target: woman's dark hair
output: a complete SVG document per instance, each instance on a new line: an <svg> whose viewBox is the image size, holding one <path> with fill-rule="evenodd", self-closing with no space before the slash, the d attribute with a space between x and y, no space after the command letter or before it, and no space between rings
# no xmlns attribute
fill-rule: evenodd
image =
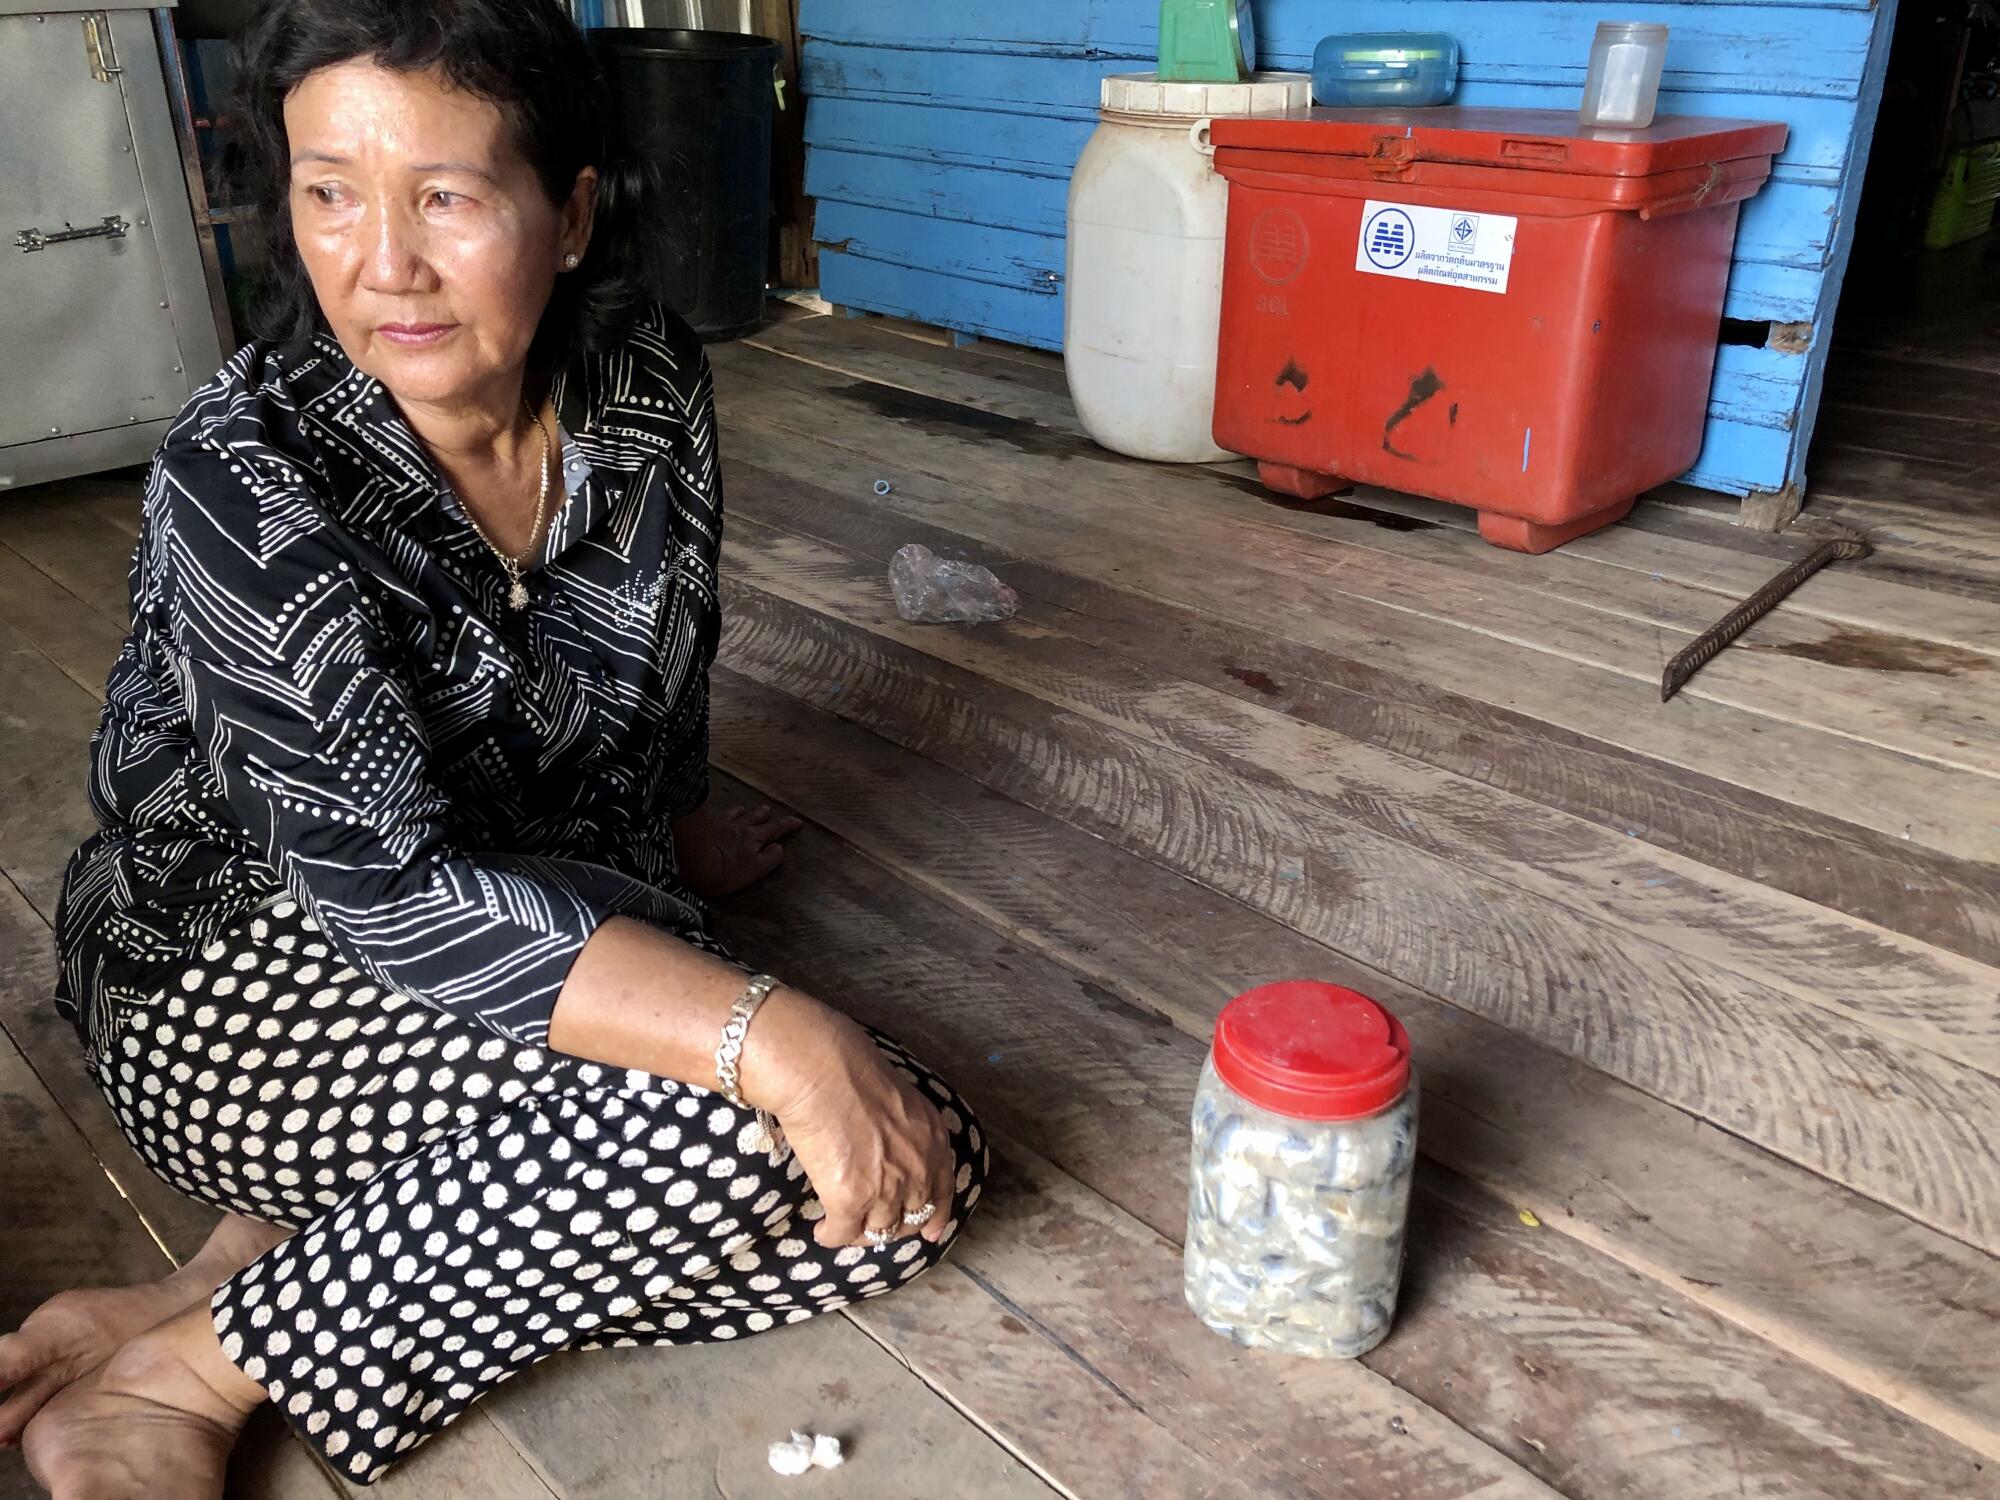
<svg viewBox="0 0 2000 1500"><path fill-rule="evenodd" d="M319 69L363 58L400 73L435 70L455 87L498 106L553 204L568 200L580 169L594 166L600 174L593 235L580 268L559 277L531 350L531 363L547 371L579 352L614 345L646 298L642 236L656 201L655 174L638 156L620 148L611 127L606 82L586 40L555 0L264 0L237 46L237 104L225 167L240 200L255 204L264 236L266 274L251 309L254 332L282 343L303 339L326 327L294 241L289 207L291 166L282 110L291 91Z"/></svg>

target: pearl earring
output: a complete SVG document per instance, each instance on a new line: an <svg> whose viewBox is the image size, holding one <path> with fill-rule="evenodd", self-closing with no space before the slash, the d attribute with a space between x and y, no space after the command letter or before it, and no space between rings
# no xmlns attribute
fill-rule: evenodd
<svg viewBox="0 0 2000 1500"><path fill-rule="evenodd" d="M565 255L563 261L563 265L566 270L575 270L580 263L580 258L577 254L572 253Z"/></svg>

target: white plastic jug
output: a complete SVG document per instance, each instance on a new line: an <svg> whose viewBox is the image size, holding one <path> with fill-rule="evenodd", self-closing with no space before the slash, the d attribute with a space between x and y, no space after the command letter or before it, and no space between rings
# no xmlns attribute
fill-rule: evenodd
<svg viewBox="0 0 2000 1500"><path fill-rule="evenodd" d="M1312 90L1309 74L1265 73L1239 84L1161 83L1155 74L1118 75L1103 80L1100 121L1073 173L1068 202L1065 363L1070 389L1085 429L1103 446L1129 456L1164 462L1206 462L1231 456L1214 444L1212 431L1227 203L1227 184L1213 171L1208 129L1210 118L1307 107Z"/></svg>

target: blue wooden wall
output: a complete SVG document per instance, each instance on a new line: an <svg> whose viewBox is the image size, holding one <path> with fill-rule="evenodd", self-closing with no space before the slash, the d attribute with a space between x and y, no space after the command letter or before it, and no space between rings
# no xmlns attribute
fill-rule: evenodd
<svg viewBox="0 0 2000 1500"><path fill-rule="evenodd" d="M804 83L808 98L808 192L817 198L823 296L840 304L1052 349L1061 346L1065 203L1069 173L1094 125L1100 77L1151 67L1157 39L1158 0L803 0ZM1776 0L1772 3L1585 4L1569 0L1256 0L1263 66L1306 71L1317 40L1331 31L1445 30L1462 43L1460 104L1569 110L1579 103L1594 26L1606 17L1667 23L1672 29L1661 111L1786 121L1792 134L1769 185L1744 208L1725 316L1792 326L1782 348L1731 344L1720 351L1704 449L1690 482L1738 495L1799 485L1888 52L1895 0Z"/></svg>

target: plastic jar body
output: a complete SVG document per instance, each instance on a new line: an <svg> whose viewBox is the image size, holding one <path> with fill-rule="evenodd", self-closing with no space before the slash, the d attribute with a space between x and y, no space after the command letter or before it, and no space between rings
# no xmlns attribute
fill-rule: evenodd
<svg viewBox="0 0 2000 1500"><path fill-rule="evenodd" d="M1277 1113L1247 1101L1218 1076L1212 1055L1199 1081L1194 1109L1189 1220L1184 1256L1186 1301L1202 1322L1246 1346L1320 1358L1355 1358L1378 1346L1391 1329L1399 1289L1417 1133L1419 1092L1414 1071L1402 1093L1384 1109L1355 1119L1310 1120Z"/></svg>
<svg viewBox="0 0 2000 1500"><path fill-rule="evenodd" d="M1584 125L1603 128L1644 129L1652 123L1656 112L1668 38L1667 26L1647 23L1605 22L1598 25L1594 38L1580 118Z"/></svg>
<svg viewBox="0 0 2000 1500"><path fill-rule="evenodd" d="M1078 162L1069 196L1064 355L1069 384L1083 424L1094 440L1116 452L1156 462L1200 463L1229 457L1211 437L1228 189L1194 139L1200 120L1106 114Z"/></svg>

